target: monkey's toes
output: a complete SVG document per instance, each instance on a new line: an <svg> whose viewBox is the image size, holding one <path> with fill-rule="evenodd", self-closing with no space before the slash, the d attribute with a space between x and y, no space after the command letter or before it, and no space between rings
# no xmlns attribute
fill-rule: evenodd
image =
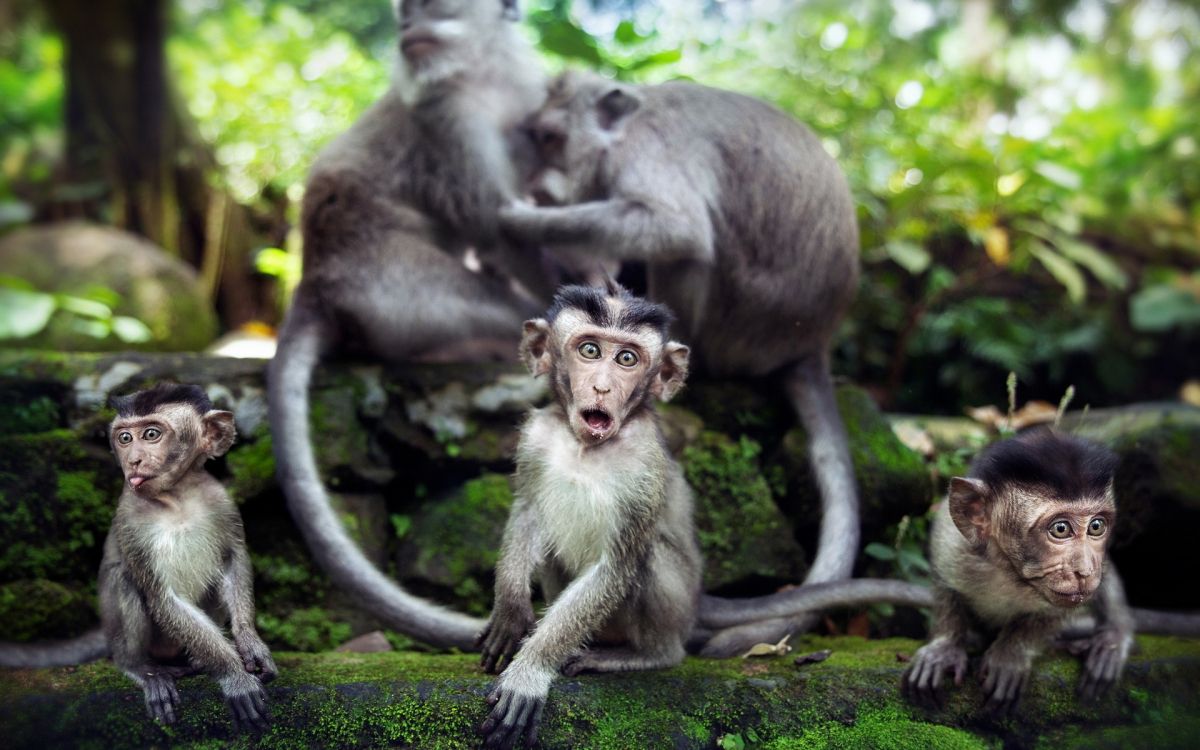
<svg viewBox="0 0 1200 750"><path fill-rule="evenodd" d="M507 691L501 691L489 697L489 701L495 700L495 704L487 719L479 726L479 732L485 736L484 747L491 748L511 749L522 743L527 747L531 747L536 743L538 728L545 703L545 697L534 697L520 696Z"/></svg>

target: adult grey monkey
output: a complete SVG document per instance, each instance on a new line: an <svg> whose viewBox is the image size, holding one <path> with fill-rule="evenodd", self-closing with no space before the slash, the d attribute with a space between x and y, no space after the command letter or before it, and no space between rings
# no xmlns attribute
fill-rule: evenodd
<svg viewBox="0 0 1200 750"><path fill-rule="evenodd" d="M858 499L845 432L836 405L829 366L831 339L857 288L859 261L855 207L843 175L813 133L777 108L743 95L682 82L643 87L618 83L593 74L568 73L558 79L530 125L543 165L531 180L531 191L562 205L534 207L517 201L500 212L503 229L522 244L546 246L552 254L577 264L579 255L646 263L650 299L668 304L680 318L673 334L693 346L695 364L711 375L779 376L810 437L809 452L823 501L818 550L805 581L812 584L850 577L859 546ZM806 627L812 618L802 616L755 623L719 634L703 649L707 655L731 655L751 643L776 641L781 634Z"/></svg>

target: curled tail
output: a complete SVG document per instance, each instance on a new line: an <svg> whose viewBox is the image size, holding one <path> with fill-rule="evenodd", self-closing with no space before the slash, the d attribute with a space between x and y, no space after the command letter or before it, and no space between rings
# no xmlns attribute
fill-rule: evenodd
<svg viewBox="0 0 1200 750"><path fill-rule="evenodd" d="M838 607L853 607L876 603L886 603L917 607L930 607L933 602L931 590L925 586L891 579L854 579L850 580L810 584L770 595L741 599L720 598L706 595L701 597L697 621L702 628L717 630L762 621L793 617Z"/></svg>
<svg viewBox="0 0 1200 750"><path fill-rule="evenodd" d="M1131 612L1134 620L1136 632L1179 636L1200 637L1200 613L1194 612L1173 612L1133 608Z"/></svg>
<svg viewBox="0 0 1200 750"><path fill-rule="evenodd" d="M846 433L837 406L827 354L806 356L788 375L785 385L789 397L808 435L809 458L820 493L822 511L817 551L802 586L849 579L852 575L860 539L858 494ZM730 627L713 635L701 649L702 656L725 657L743 652L756 643L775 642L788 633L806 631L816 622L812 612L800 612L783 616Z"/></svg>
<svg viewBox="0 0 1200 750"><path fill-rule="evenodd" d="M102 629L97 628L72 639L26 643L0 642L0 667L27 668L38 668L76 665L104 658L111 652Z"/></svg>
<svg viewBox="0 0 1200 750"><path fill-rule="evenodd" d="M331 337L320 314L296 305L289 314L280 337L279 348L269 370L269 410L278 477L292 515L316 561L336 585L357 597L359 606L398 630L430 645L471 649L485 622L439 606L410 594L381 572L366 558L334 512L315 463L309 428L309 389L312 373Z"/></svg>

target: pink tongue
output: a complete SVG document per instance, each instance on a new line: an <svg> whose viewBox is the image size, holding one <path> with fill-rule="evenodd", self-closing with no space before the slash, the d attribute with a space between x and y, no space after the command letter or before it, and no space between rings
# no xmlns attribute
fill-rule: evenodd
<svg viewBox="0 0 1200 750"><path fill-rule="evenodd" d="M129 483L135 488L141 485L145 481L145 477L136 476L129 478Z"/></svg>
<svg viewBox="0 0 1200 750"><path fill-rule="evenodd" d="M607 425L609 420L605 415L597 413L591 413L586 419L589 426L594 429L600 429Z"/></svg>

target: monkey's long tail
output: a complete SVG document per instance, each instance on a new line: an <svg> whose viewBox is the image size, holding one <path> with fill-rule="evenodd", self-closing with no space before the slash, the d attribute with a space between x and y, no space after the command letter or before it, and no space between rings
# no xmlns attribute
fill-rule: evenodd
<svg viewBox="0 0 1200 750"><path fill-rule="evenodd" d="M788 375L785 384L789 397L807 431L809 456L821 497L822 512L817 552L804 582L804 586L848 579L852 574L860 539L858 494L845 430L838 409L826 354L814 354L802 360ZM704 656L725 657L740 653L757 643L778 641L784 634L808 630L815 622L815 617L808 611L776 618L733 626L716 634L706 642L701 651Z"/></svg>
<svg viewBox="0 0 1200 750"><path fill-rule="evenodd" d="M0 666L18 668L39 668L76 665L104 658L110 651L102 629L96 628L72 639L26 643L0 642Z"/></svg>
<svg viewBox="0 0 1200 750"><path fill-rule="evenodd" d="M334 512L318 471L310 440L308 394L312 375L329 337L319 314L296 306L290 312L281 334L278 350L269 370L269 411L278 476L291 513L316 560L336 584L360 600L360 607L376 616L395 629L433 646L471 649L485 622L447 609L410 594L376 568L353 541Z"/></svg>
<svg viewBox="0 0 1200 750"><path fill-rule="evenodd" d="M860 606L877 603L886 603L917 607L930 607L933 602L931 590L925 586L891 579L853 579L805 585L778 593L758 597L734 599L705 595L701 597L697 621L702 628L718 630L756 622L790 618L831 608Z"/></svg>

